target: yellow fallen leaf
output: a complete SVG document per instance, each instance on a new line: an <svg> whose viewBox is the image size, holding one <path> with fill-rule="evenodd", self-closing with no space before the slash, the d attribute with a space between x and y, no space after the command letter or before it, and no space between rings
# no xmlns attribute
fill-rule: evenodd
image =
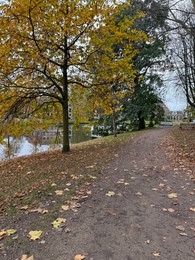
<svg viewBox="0 0 195 260"><path fill-rule="evenodd" d="M56 195L63 195L63 190L57 190L55 191Z"/></svg>
<svg viewBox="0 0 195 260"><path fill-rule="evenodd" d="M69 210L69 206L65 205L64 205L60 207L62 208L62 209L66 211Z"/></svg>
<svg viewBox="0 0 195 260"><path fill-rule="evenodd" d="M74 260L84 260L85 258L85 256L83 255L75 255Z"/></svg>
<svg viewBox="0 0 195 260"><path fill-rule="evenodd" d="M109 196L110 197L115 195L115 192L111 191L110 190L107 194L106 192L106 196Z"/></svg>
<svg viewBox="0 0 195 260"><path fill-rule="evenodd" d="M169 195L168 193L168 198L172 199L173 198L177 198L177 194L175 193L170 193Z"/></svg>
<svg viewBox="0 0 195 260"><path fill-rule="evenodd" d="M154 251L153 256L158 257L160 256L160 253L156 252L155 253Z"/></svg>
<svg viewBox="0 0 195 260"><path fill-rule="evenodd" d="M62 218L57 218L56 220L52 222L53 227L55 228L59 228L61 224L62 223L66 222L66 219Z"/></svg>
<svg viewBox="0 0 195 260"><path fill-rule="evenodd" d="M17 231L14 229L8 229L10 230L6 230L6 235L9 236L16 233Z"/></svg>
<svg viewBox="0 0 195 260"><path fill-rule="evenodd" d="M195 212L195 208L190 208L190 212L191 211Z"/></svg>
<svg viewBox="0 0 195 260"><path fill-rule="evenodd" d="M22 255L22 256L21 260L34 260L34 257L33 256L27 257L27 255Z"/></svg>
<svg viewBox="0 0 195 260"><path fill-rule="evenodd" d="M35 240L39 239L43 232L41 231L30 231L28 234L31 240Z"/></svg>
<svg viewBox="0 0 195 260"><path fill-rule="evenodd" d="M58 185L56 183L52 183L51 186L52 187L56 187Z"/></svg>

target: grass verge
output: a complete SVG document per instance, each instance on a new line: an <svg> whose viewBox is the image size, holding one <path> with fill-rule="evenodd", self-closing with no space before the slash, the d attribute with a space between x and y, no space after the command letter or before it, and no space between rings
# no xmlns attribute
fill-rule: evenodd
<svg viewBox="0 0 195 260"><path fill-rule="evenodd" d="M25 156L0 162L0 213L15 215L17 210L26 205L30 208L36 207L42 201L55 192L56 189L64 188L67 185L70 195L75 195L77 187L94 179L97 178L98 174L102 169L114 156L117 152L120 146L128 141L133 139L138 133L127 133L119 135L117 138L111 136L78 144L72 146L70 152L66 154L62 154L60 150L56 150L39 153L29 156Z"/></svg>

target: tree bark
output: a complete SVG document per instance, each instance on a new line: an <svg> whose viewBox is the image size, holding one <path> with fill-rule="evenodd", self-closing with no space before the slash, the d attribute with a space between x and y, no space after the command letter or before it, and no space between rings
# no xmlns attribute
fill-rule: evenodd
<svg viewBox="0 0 195 260"><path fill-rule="evenodd" d="M192 3L195 11L195 0L192 0Z"/></svg>
<svg viewBox="0 0 195 260"><path fill-rule="evenodd" d="M63 105L62 105L63 121L63 134L62 149L62 153L66 153L66 152L70 151L69 136L69 125L68 108L68 102Z"/></svg>
<svg viewBox="0 0 195 260"><path fill-rule="evenodd" d="M63 122L63 138L62 149L62 153L64 153L70 151L69 136L69 125L68 106L68 72L67 74L68 68L68 60L69 56L68 53L68 49L67 36L65 36L64 41L65 52L64 53L64 57L63 76L63 99L62 104Z"/></svg>
<svg viewBox="0 0 195 260"><path fill-rule="evenodd" d="M143 116L140 115L142 114L138 114L138 130L146 129L145 128L145 121Z"/></svg>
<svg viewBox="0 0 195 260"><path fill-rule="evenodd" d="M113 132L114 137L117 137L116 124L116 117L115 113L116 115L115 108L113 108L112 118Z"/></svg>

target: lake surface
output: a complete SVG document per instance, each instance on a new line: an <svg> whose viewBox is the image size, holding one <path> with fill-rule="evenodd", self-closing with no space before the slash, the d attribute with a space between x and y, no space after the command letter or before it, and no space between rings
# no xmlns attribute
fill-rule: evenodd
<svg viewBox="0 0 195 260"><path fill-rule="evenodd" d="M27 155L31 154L61 147L62 139L62 135L60 130L55 127L51 127L46 131L42 130L38 130L34 132L28 136L18 137L12 138L14 137L9 137L4 140L6 144L0 145L0 160ZM72 125L70 125L69 129L70 143L72 144L81 142L91 140L91 127L84 125L85 126L80 126L76 128Z"/></svg>

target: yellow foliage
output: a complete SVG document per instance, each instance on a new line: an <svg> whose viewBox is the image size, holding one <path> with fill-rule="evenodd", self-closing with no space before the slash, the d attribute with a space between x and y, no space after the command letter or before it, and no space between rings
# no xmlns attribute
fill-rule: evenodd
<svg viewBox="0 0 195 260"><path fill-rule="evenodd" d="M91 108L101 108L108 114L112 113L113 109L119 109L120 101L127 91L122 88L117 91L113 91L113 85L128 86L129 92L133 87L133 82L136 72L133 68L132 58L139 52L133 48L133 41L146 41L146 34L133 28L134 21L144 16L141 12L132 17L123 19L117 26L114 18L132 2L119 4L116 0L89 0L85 1L77 0L66 1L50 0L46 1L14 0L9 4L1 4L2 10L0 18L0 118L6 122L1 128L1 132L5 135L18 135L31 131L39 125L46 128L50 125L62 121L62 107L71 103L75 121L85 121L89 117ZM123 47L122 56L118 58L113 50L113 46L118 44ZM6 119L13 115L11 122ZM33 113L29 120L25 118ZM67 87L69 93L65 92Z"/></svg>

